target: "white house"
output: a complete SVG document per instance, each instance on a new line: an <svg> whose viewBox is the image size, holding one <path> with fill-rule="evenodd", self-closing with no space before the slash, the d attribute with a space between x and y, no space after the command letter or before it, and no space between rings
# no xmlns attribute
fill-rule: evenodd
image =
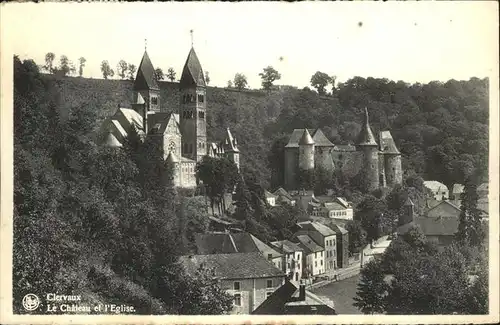
<svg viewBox="0 0 500 325"><path fill-rule="evenodd" d="M295 283L299 283L302 277L303 271L303 259L304 249L299 246L299 245L288 240L284 240L280 241L276 241L270 243L273 246L284 255L283 265L282 269L291 281Z"/></svg>
<svg viewBox="0 0 500 325"><path fill-rule="evenodd" d="M298 235L293 238L298 241L298 245L303 249L303 264L306 268L303 268L303 276L307 278L325 273L325 262L324 249L319 245L307 234Z"/></svg>
<svg viewBox="0 0 500 325"><path fill-rule="evenodd" d="M449 191L446 185L443 184L437 181L424 181L424 186L430 190L435 200L445 200L449 199Z"/></svg>

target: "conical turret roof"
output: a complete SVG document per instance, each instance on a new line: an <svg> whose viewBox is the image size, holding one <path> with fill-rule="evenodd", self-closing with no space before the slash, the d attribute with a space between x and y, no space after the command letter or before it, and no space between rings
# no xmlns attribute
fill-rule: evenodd
<svg viewBox="0 0 500 325"><path fill-rule="evenodd" d="M134 84L134 91L146 90L151 89L159 89L156 79L154 67L146 51L145 51L138 69L136 77Z"/></svg>
<svg viewBox="0 0 500 325"><path fill-rule="evenodd" d="M175 155L172 151L170 151L168 156L167 159L168 162L175 163L179 162L178 158Z"/></svg>
<svg viewBox="0 0 500 325"><path fill-rule="evenodd" d="M308 130L306 129L305 128L301 138L299 142L299 145L310 145L314 144L314 140L312 138Z"/></svg>
<svg viewBox="0 0 500 325"><path fill-rule="evenodd" d="M182 74L180 81L180 86L183 87L202 86L206 86L203 70L199 60L194 49L195 48L191 48L184 66Z"/></svg>
<svg viewBox="0 0 500 325"><path fill-rule="evenodd" d="M377 146L377 143L371 129L369 123L368 109L365 106L365 113L364 122L361 130L357 139L356 144L360 146Z"/></svg>

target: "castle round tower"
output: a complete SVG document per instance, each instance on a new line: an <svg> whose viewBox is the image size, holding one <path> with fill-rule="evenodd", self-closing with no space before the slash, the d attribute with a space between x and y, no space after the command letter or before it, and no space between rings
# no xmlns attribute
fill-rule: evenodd
<svg viewBox="0 0 500 325"><path fill-rule="evenodd" d="M366 179L366 191L372 191L379 188L379 154L378 145L373 134L369 124L369 120L368 111L365 106L365 113L364 122L356 143L357 150L358 150L363 152L363 166L364 176Z"/></svg>
<svg viewBox="0 0 500 325"><path fill-rule="evenodd" d="M310 170L314 169L315 164L314 160L315 150L314 142L310 134L307 129L305 129L299 142L299 170Z"/></svg>
<svg viewBox="0 0 500 325"><path fill-rule="evenodd" d="M384 158L384 166L387 186L392 187L397 184L402 184L402 173L401 154L397 148L393 139L389 131L382 131L380 135L380 144L381 148Z"/></svg>

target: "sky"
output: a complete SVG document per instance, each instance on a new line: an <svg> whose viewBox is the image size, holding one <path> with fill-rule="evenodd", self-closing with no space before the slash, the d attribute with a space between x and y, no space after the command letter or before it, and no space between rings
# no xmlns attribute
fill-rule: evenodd
<svg viewBox="0 0 500 325"><path fill-rule="evenodd" d="M384 78L414 82L445 81L451 79L463 80L474 76L482 78L497 73L498 47L498 5L496 1L412 2L367 2L229 3L40 3L14 3L2 4L1 11L2 35L10 50L22 59L31 58L41 65L47 52L56 53L56 60L63 54L76 63L79 57L85 57L87 61L84 71L84 77L101 78L100 63L106 59L115 70L119 60L139 65L147 41L147 51L154 65L166 72L169 67L173 67L179 78L191 44L190 30L193 29L193 43L204 70L209 72L212 86L225 86L238 72L247 76L250 88L260 88L260 73L264 67L271 65L282 74L282 79L274 83L303 87L309 85L311 76L318 70L337 77L337 81L344 81L355 76Z"/></svg>

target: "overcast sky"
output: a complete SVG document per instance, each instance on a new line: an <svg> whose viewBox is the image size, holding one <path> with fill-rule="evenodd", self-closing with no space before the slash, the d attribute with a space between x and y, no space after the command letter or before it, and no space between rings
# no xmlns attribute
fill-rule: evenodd
<svg viewBox="0 0 500 325"><path fill-rule="evenodd" d="M265 66L272 65L283 75L278 83L303 87L308 85L312 74L319 70L338 77L340 81L356 76L386 78L411 82L427 82L432 80L467 79L473 76L484 77L494 73L498 38L498 5L495 1L435 2L399 2L377 3L371 2L231 3L84 3L3 4L1 11L3 32L10 36L8 41L12 51L23 59L32 58L39 64L43 64L46 52L55 52L57 60L63 53L76 62L81 55L87 59L84 76L101 79L100 62L107 59L114 69L120 59L138 65L144 51L144 39L147 38L147 50L154 65L166 71L170 66L175 69L179 77L191 45L190 30L194 29L194 46L205 72L209 71L212 85L224 86L238 72L246 74L251 88L260 88L259 74Z"/></svg>

